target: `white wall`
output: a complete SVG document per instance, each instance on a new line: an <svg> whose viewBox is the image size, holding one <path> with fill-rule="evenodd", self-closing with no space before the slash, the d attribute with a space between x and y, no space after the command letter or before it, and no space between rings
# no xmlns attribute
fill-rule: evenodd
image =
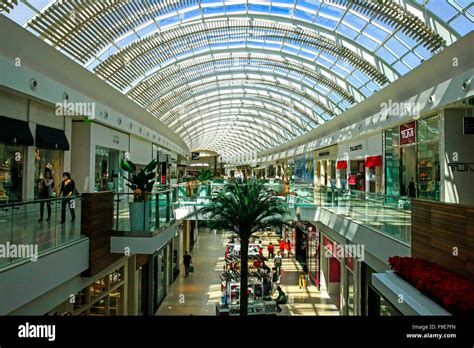
<svg viewBox="0 0 474 348"><path fill-rule="evenodd" d="M441 176L444 177L444 186L442 181L444 197L444 201L454 203L458 203L470 205L474 205L474 135L463 135L463 119L465 116L470 117L474 117L474 107L468 110L462 109L448 109L444 110L443 127L443 131L440 136L442 141L444 141L444 145L440 150L440 158ZM448 166L448 164L465 163L468 165L461 164L454 166ZM455 152L457 155L457 162L454 156Z"/></svg>
<svg viewBox="0 0 474 348"><path fill-rule="evenodd" d="M94 163L95 159L94 152L91 148L91 128L90 124L82 122L73 122L72 127L72 150L71 174L73 177L77 188L81 193L86 192L94 192Z"/></svg>
<svg viewBox="0 0 474 348"><path fill-rule="evenodd" d="M5 272L0 272L0 309L0 315L4 315L28 303L88 269L89 265L89 240L86 238L72 245L41 257L35 262L29 262Z"/></svg>
<svg viewBox="0 0 474 348"><path fill-rule="evenodd" d="M130 138L130 160L135 163L144 165L149 163L152 159L152 142L146 141L141 138L131 135Z"/></svg>
<svg viewBox="0 0 474 348"><path fill-rule="evenodd" d="M91 126L91 144L96 146L97 145L113 149L115 149L127 152L130 151L130 136L127 134L108 127L107 127L94 123ZM95 146L94 150L95 152Z"/></svg>

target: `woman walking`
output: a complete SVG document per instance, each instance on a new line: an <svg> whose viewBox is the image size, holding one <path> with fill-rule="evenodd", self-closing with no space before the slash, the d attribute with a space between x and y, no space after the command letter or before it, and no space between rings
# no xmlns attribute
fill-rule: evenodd
<svg viewBox="0 0 474 348"><path fill-rule="evenodd" d="M66 206L68 204L71 216L71 221L75 221L75 202L72 198L76 191L75 182L73 181L69 172L63 172L63 180L61 184L60 191L60 197L62 197L61 218L60 224L65 223L66 213Z"/></svg>
<svg viewBox="0 0 474 348"><path fill-rule="evenodd" d="M46 221L49 221L51 217L51 202L50 198L53 196L53 192L54 182L52 178L51 170L45 170L45 174L44 178L40 181L39 186L40 210L40 215L39 222L43 221L44 211L44 207L46 203L47 209L47 216Z"/></svg>
<svg viewBox="0 0 474 348"><path fill-rule="evenodd" d="M287 251L288 259L292 253L292 245L289 239L287 239L287 241L285 247Z"/></svg>

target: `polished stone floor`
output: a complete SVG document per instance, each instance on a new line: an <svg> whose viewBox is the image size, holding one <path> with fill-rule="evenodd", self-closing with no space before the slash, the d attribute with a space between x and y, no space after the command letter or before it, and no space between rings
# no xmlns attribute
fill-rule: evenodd
<svg viewBox="0 0 474 348"><path fill-rule="evenodd" d="M60 224L61 206L60 202L53 202L51 214L51 218L46 222L47 210L45 206L44 220L39 223L38 219L40 216L40 203L25 204L14 207L9 206L0 208L0 244L5 246L14 244L17 245L37 245L39 254L40 253L59 247L82 238L81 233L81 203L80 199L76 199L75 211L76 215L76 220L72 223L69 209L66 210L66 220L64 224ZM0 267L4 267L11 264L22 260L18 258L0 258Z"/></svg>
<svg viewBox="0 0 474 348"><path fill-rule="evenodd" d="M214 233L205 230L199 234L198 239L192 251L193 262L195 270L188 278L184 277L184 270L182 265L180 275L170 287L168 294L158 310L156 315L215 315L215 304L220 301L221 296L219 275L222 271L224 264L225 244L228 240L228 234ZM327 293L318 291L314 285L302 290L298 285L298 277L301 266L291 257L283 260L281 284L284 291L288 297L288 304L282 306L282 312L278 315L338 315L339 313L336 307L329 297ZM256 238L262 240L264 247L264 254L266 257L266 247L270 241L277 243L276 235L265 233Z"/></svg>

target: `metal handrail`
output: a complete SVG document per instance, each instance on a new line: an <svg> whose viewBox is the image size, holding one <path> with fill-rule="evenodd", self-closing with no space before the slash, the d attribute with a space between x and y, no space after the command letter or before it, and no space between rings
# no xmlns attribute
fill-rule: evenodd
<svg viewBox="0 0 474 348"><path fill-rule="evenodd" d="M73 195L69 196L61 197L56 197L41 199L30 200L13 202L5 203L0 203L0 208L18 207L21 206L31 204L35 204L43 202L54 201L58 201L67 199L78 198L83 197L80 195Z"/></svg>

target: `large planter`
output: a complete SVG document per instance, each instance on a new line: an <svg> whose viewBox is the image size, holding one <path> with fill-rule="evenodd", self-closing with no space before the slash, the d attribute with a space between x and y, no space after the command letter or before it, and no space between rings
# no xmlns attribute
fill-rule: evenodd
<svg viewBox="0 0 474 348"><path fill-rule="evenodd" d="M129 202L130 228L131 231L149 231L150 220L151 202L149 201L143 201L139 202Z"/></svg>

